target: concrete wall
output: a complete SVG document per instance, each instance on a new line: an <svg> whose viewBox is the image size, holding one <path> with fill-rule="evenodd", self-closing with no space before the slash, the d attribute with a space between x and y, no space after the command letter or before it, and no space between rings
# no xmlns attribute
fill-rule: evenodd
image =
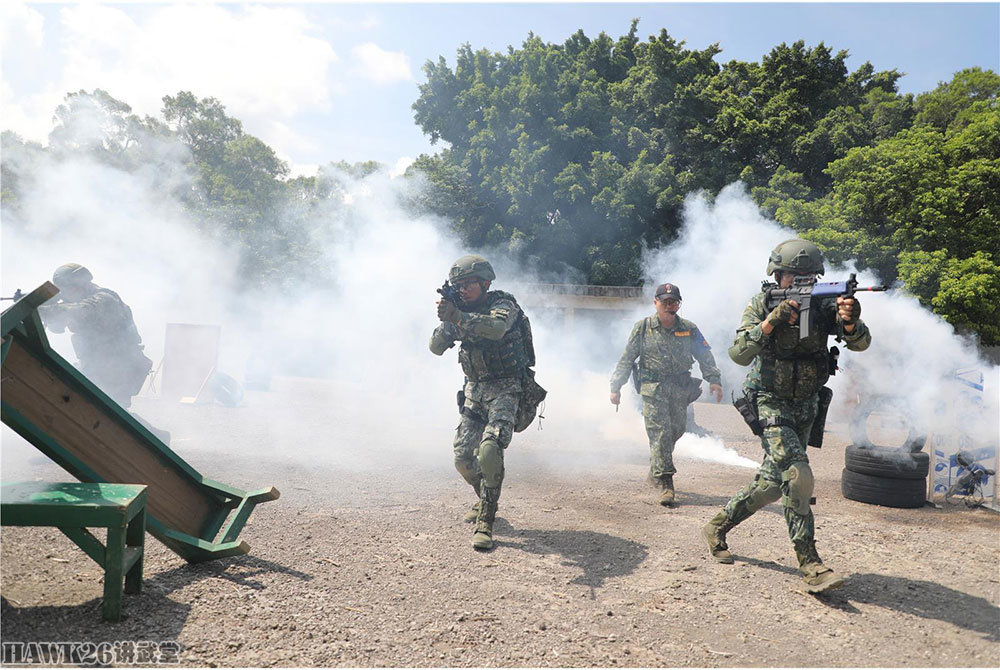
<svg viewBox="0 0 1000 670"><path fill-rule="evenodd" d="M651 307L652 300L651 289L635 287L558 284L542 284L515 283L506 285L522 307L527 309L558 310L563 315L565 328L572 330L579 311L607 313L610 317L612 312L623 314L641 307Z"/></svg>

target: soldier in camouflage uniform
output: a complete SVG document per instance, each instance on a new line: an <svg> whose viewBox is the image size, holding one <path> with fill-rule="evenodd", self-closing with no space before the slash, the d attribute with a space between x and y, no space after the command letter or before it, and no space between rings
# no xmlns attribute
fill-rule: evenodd
<svg viewBox="0 0 1000 670"><path fill-rule="evenodd" d="M817 414L819 391L829 377L827 341L830 334L842 339L850 350L863 351L871 344L869 329L860 319L860 304L853 298L817 301L809 335L801 340L797 323L799 305L794 301L784 300L770 312L766 309L765 290L775 284L765 284L762 291L754 296L744 311L734 344L729 350L730 359L741 365L751 365L744 387L751 402L755 402L763 432L761 438L765 457L753 481L738 492L703 529L702 534L713 558L722 563L734 563L726 543L726 533L766 505L781 499L787 527L808 592L817 592L841 586L843 579L822 563L815 546L813 513L809 505L815 483L806 452L806 444ZM822 254L814 244L803 240L789 240L779 245L771 254L767 268L780 288L791 288L795 275L816 277L824 271Z"/></svg>
<svg viewBox="0 0 1000 670"><path fill-rule="evenodd" d="M54 333L62 333L68 328L72 334L71 340L82 373L123 408L129 408L133 396L139 392L152 366L152 361L143 354L143 346L130 309L115 292L92 283L93 276L86 268L74 262L56 268L52 281L60 291L54 302L43 305L39 311L47 328Z"/></svg>
<svg viewBox="0 0 1000 670"><path fill-rule="evenodd" d="M620 390L629 378L634 362L639 359L640 390L643 402L643 414L651 452L650 479L661 488L659 503L665 507L675 503L673 476L676 471L672 458L675 443L685 432L687 407L691 401L692 385L690 371L694 360L698 361L703 377L710 383L710 391L720 403L722 398L721 375L707 342L695 324L676 315L682 300L677 285L661 284L656 288L654 300L655 315L645 318L634 325L623 353L612 375L610 385L610 401L617 406L621 398Z"/></svg>
<svg viewBox="0 0 1000 670"><path fill-rule="evenodd" d="M450 269L449 280L459 290L460 305L442 299L438 304L438 316L442 322L433 332L429 346L433 354L440 355L460 341L459 361L465 376L460 422L454 440L454 461L457 470L475 490L479 501L465 519L475 522L473 547L482 551L493 548L492 530L504 475L504 451L511 441L522 393L522 384L528 367L534 363L529 325L514 297L507 292L488 290L495 274L489 262L480 256L468 255L457 260Z"/></svg>

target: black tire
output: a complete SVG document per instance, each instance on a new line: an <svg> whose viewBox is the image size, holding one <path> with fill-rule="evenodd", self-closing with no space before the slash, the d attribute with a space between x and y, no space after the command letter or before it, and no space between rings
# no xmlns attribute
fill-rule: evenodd
<svg viewBox="0 0 1000 670"><path fill-rule="evenodd" d="M873 396L863 401L855 410L850 421L850 433L853 443L858 446L867 447L877 446L869 439L867 422L872 413L888 413L900 415L909 423L909 432L903 444L897 445L901 450L916 453L921 451L927 442L927 435L915 426L916 422L904 399L888 396Z"/></svg>
<svg viewBox="0 0 1000 670"><path fill-rule="evenodd" d="M208 385L212 397L224 405L234 407L239 406L243 398L243 388L237 380L227 374L219 372L215 372L210 380Z"/></svg>
<svg viewBox="0 0 1000 670"><path fill-rule="evenodd" d="M924 505L926 498L926 484L923 480L883 478L858 473L845 469L842 473L842 493L845 498L865 503L895 508L918 508Z"/></svg>
<svg viewBox="0 0 1000 670"><path fill-rule="evenodd" d="M851 445L846 448L845 455L845 468L852 472L871 476L895 479L914 480L925 480L929 471L929 454L922 452L913 453L897 448L875 447L863 447L855 445Z"/></svg>

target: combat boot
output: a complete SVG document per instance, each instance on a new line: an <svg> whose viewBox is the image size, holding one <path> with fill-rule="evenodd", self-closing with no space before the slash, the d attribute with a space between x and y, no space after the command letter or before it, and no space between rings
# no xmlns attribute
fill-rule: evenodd
<svg viewBox="0 0 1000 670"><path fill-rule="evenodd" d="M835 574L833 570L821 563L810 563L800 567L807 592L812 593L818 593L838 588L843 585L845 581L844 577Z"/></svg>
<svg viewBox="0 0 1000 670"><path fill-rule="evenodd" d="M675 502L675 494L672 476L672 474L662 476L661 483L662 491L659 499L659 503L664 506L674 506Z"/></svg>
<svg viewBox="0 0 1000 670"><path fill-rule="evenodd" d="M472 544L475 549L484 551L492 549L494 545L492 534L492 529L498 507L498 501L500 492L499 488L483 487L480 502L480 508L475 527Z"/></svg>
<svg viewBox="0 0 1000 670"><path fill-rule="evenodd" d="M794 544L805 586L807 593L818 593L838 588L844 584L844 578L835 574L833 570L823 564L816 550L814 541L810 540Z"/></svg>
<svg viewBox="0 0 1000 670"><path fill-rule="evenodd" d="M463 521L466 523L472 523L477 521L480 512L481 504L478 500L463 517Z"/></svg>
<svg viewBox="0 0 1000 670"><path fill-rule="evenodd" d="M477 482L474 486L477 498L477 501L463 517L463 521L467 523L472 523L477 521L481 504L479 498L481 498L481 483Z"/></svg>
<svg viewBox="0 0 1000 670"><path fill-rule="evenodd" d="M720 512L702 528L702 537L707 544L711 555L718 563L733 564L734 560L732 555L729 551L726 542L726 533L735 526L724 511Z"/></svg>

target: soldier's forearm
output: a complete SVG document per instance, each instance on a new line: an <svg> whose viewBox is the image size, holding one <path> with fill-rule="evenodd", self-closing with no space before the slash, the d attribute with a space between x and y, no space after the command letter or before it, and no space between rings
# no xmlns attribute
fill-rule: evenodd
<svg viewBox="0 0 1000 670"><path fill-rule="evenodd" d="M611 392L618 392L623 387L631 373L631 362L627 362L623 370L621 362L616 368L611 378L610 385Z"/></svg>
<svg viewBox="0 0 1000 670"><path fill-rule="evenodd" d="M503 338L508 328L507 320L496 316L483 314L472 314L463 312L458 322L459 326L471 334L491 340L499 340Z"/></svg>

